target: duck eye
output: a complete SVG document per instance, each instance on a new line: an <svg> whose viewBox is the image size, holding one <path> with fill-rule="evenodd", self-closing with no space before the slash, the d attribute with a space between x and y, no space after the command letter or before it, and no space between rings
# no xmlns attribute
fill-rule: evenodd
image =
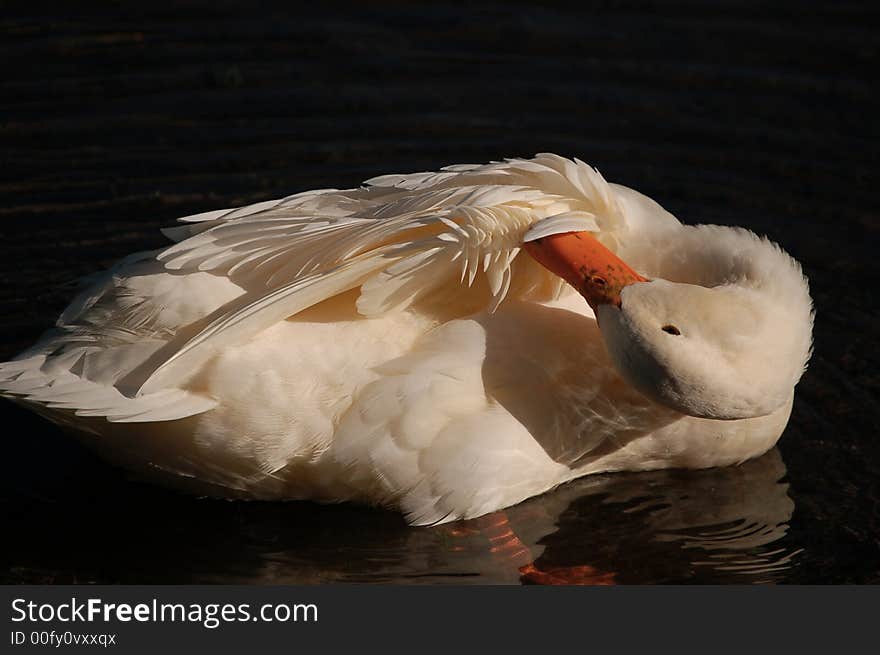
<svg viewBox="0 0 880 655"><path fill-rule="evenodd" d="M677 327L673 325L666 325L661 328L664 332L673 335L680 335L681 333Z"/></svg>

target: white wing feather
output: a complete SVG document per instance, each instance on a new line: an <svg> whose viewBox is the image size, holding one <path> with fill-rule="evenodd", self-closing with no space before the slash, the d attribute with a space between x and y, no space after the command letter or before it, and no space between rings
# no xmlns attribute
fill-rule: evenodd
<svg viewBox="0 0 880 655"><path fill-rule="evenodd" d="M530 160L516 159L482 165L449 166L441 171L376 177L358 189L311 191L243 207L206 212L181 219L181 225L164 231L176 243L158 253L139 254L101 276L71 304L59 320L62 336L50 336L32 352L46 360L27 359L0 365L0 392L19 399L115 421L168 420L206 411L215 401L178 388L222 347L243 342L271 325L340 293L360 287L357 310L367 317L398 310L427 299L453 296L463 306L497 308L507 295L553 297L564 285L533 262L516 262L522 240L561 231L588 230L612 233L626 226L614 193L596 171L580 161L543 153ZM214 277L221 289L221 301L172 326L160 326L162 317L168 315L168 294L182 317L193 313L185 282L200 275ZM141 294L129 299L117 291L131 271L151 265L163 271L173 288L162 298ZM111 355L110 346L146 340L158 342L140 354Z"/></svg>
<svg viewBox="0 0 880 655"><path fill-rule="evenodd" d="M176 388L166 389L134 398L126 397L114 386L94 382L69 371L46 371L39 365L47 358L40 356L0 364L0 393L18 402L42 405L53 412L48 413L49 417L64 422L64 413L85 417L102 417L111 422L138 422L175 420L210 410L218 404L215 400L206 396Z"/></svg>
<svg viewBox="0 0 880 655"><path fill-rule="evenodd" d="M523 237L524 242L534 241L551 235L579 231L598 231L598 226L595 216L588 212L566 212L546 218L537 222L527 231Z"/></svg>

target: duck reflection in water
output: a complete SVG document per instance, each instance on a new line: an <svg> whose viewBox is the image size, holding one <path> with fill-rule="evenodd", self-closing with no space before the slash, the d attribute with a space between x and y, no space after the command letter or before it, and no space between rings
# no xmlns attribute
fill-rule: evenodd
<svg viewBox="0 0 880 655"><path fill-rule="evenodd" d="M352 558L341 568L329 542L309 544L308 551L319 556L306 563L309 556L302 548L277 553L260 577L280 582L326 582L331 580L438 583L636 584L673 582L718 583L776 582L795 562L799 550L782 542L795 507L785 482L786 468L777 448L763 456L735 467L697 471L669 470L643 473L588 476L507 510L478 519L422 529L402 528L391 539L361 541L359 550L367 555L367 567ZM303 580L302 565L313 573Z"/></svg>
<svg viewBox="0 0 880 655"><path fill-rule="evenodd" d="M17 582L184 583L294 584L340 582L423 583L472 583L615 584L681 582L716 583L773 582L784 578L797 560L797 550L785 537L794 507L783 479L787 471L777 449L736 467L695 471L666 471L588 476L509 509L478 519L425 528L411 528L397 514L347 505L321 506L310 503L249 503L196 499L120 480L115 484L100 475L108 470L95 462L93 486L52 484L65 476L51 476L27 495L38 499L21 503L20 529L7 537ZM78 533L78 539L59 549L57 534ZM81 525L108 526L84 532Z"/></svg>
<svg viewBox="0 0 880 655"><path fill-rule="evenodd" d="M430 549L422 540L440 539L437 531L448 533L450 568L465 568L479 563L483 577L500 581L553 584L600 584L662 582L771 582L792 565L798 551L777 543L785 536L794 507L783 479L787 471L777 448L764 456L736 467L698 471L673 470L583 478L542 497L481 519L414 533L411 546L419 553ZM475 558L482 544L486 554Z"/></svg>

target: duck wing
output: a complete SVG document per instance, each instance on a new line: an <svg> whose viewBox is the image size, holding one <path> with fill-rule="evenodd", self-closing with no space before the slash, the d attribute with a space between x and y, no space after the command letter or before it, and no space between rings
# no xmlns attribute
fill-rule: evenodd
<svg viewBox="0 0 880 655"><path fill-rule="evenodd" d="M542 154L533 160L510 160L483 165L459 165L435 172L375 177L359 189L309 192L251 206L187 217L169 236L183 239L158 256L168 269L183 272L205 271L226 276L248 291L245 295L219 310L197 330L185 330L126 383L139 394L177 385L188 372L211 357L219 348L239 342L277 322L337 294L360 287L357 310L366 317L404 309L421 301L452 302L468 313L487 305L493 311L513 289L519 297L553 298L563 291L564 283L530 261L516 262L524 235L537 220L558 217L568 229L611 232L623 222L613 192L601 176L585 163Z"/></svg>
<svg viewBox="0 0 880 655"><path fill-rule="evenodd" d="M105 390L90 389L95 402L76 408L115 420L167 420L141 404L159 393L176 393L174 418L209 410L213 400L181 389L198 368L224 347L241 343L274 324L338 294L358 288L357 311L366 317L402 310L419 303L432 303L454 316L497 307L508 296L546 300L560 295L565 284L528 258L518 257L524 236L538 220L555 219L556 229L583 229L610 235L625 224L613 190L595 170L579 161L546 154L530 159L514 159L482 165L460 165L433 172L375 177L356 189L311 191L276 200L184 217L179 226L164 231L175 243L161 252L148 254L150 262L179 281L204 276L228 281L237 294L194 318L180 321L171 332L149 339L137 330L121 345L131 350L112 358L115 374L93 383ZM0 371L0 391L50 405L57 400L48 388L73 385L81 363L68 347L61 358L43 348L39 369L28 369L31 382L25 380L19 364ZM80 296L62 316L69 324L90 311L105 293L97 285ZM92 350L107 346L102 340Z"/></svg>

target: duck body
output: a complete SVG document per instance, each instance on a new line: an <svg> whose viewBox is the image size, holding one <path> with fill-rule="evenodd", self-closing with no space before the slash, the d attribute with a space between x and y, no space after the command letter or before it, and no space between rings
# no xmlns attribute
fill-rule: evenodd
<svg viewBox="0 0 880 655"><path fill-rule="evenodd" d="M523 251L524 238L565 231L586 231L645 275L685 279L710 288L745 266L740 285L786 301L801 321L813 322L805 283L797 265L774 245L743 231L683 225L651 200L627 188L607 183L586 163L540 154L536 158L377 178L356 189L307 192L276 201L189 217L167 233L176 242L167 249L133 255L91 280L37 345L0 367L0 393L73 430L103 456L143 476L201 494L270 500L355 501L398 508L415 525L479 516L519 502L582 475L597 472L738 464L773 447L788 421L796 377L784 386L773 406L733 420L691 415L658 400L620 373L619 355L604 342L594 311L574 289ZM694 256L682 255L681 243L690 241ZM707 256L703 243L725 251Z"/></svg>

